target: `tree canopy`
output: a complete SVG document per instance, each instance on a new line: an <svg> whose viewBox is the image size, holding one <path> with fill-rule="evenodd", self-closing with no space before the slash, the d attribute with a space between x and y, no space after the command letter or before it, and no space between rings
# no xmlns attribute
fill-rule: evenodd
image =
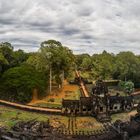
<svg viewBox="0 0 140 140"><path fill-rule="evenodd" d="M99 78L99 77L103 79L116 79L125 81L129 81L130 80L135 83L138 82L140 82L140 70L139 72L140 66L140 56L135 55L131 52L120 52L120 53L116 55L111 53L106 53L108 52L104 51L100 54L95 54L91 56L87 54L83 54L79 55L76 56L76 63L79 69L80 67L81 71L83 69L85 69L89 71L91 75L89 75L95 79Z"/></svg>
<svg viewBox="0 0 140 140"><path fill-rule="evenodd" d="M22 66L11 68L6 71L2 76L1 81L1 87L2 91L1 95L3 98L7 97L11 99L9 100L16 100L22 102L26 102L31 100L32 95L32 91L34 88L38 89L41 94L45 89L46 84L45 79L43 74L38 72L32 67L28 65L22 65ZM8 96L5 96L6 95Z"/></svg>
<svg viewBox="0 0 140 140"><path fill-rule="evenodd" d="M46 66L49 65L48 67L51 67L53 72L53 74L56 79L57 84L59 81L60 83L58 84L62 83L60 76L62 73L63 72L65 73L65 77L66 77L68 73L72 66L73 68L74 64L74 56L72 52L69 48L64 46L58 41L52 40L47 40L49 41L45 41L41 43L41 46L39 51L41 56L42 56L43 59L44 57L44 61L46 64Z"/></svg>

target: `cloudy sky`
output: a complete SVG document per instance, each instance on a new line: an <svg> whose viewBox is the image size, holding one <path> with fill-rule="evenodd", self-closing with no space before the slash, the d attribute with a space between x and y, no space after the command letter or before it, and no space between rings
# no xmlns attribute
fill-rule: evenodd
<svg viewBox="0 0 140 140"><path fill-rule="evenodd" d="M63 44L70 47L75 53L99 53L105 50L109 52L117 53L121 51L132 51L137 54L140 54L140 0L0 0L0 42L6 41L11 42L15 49L22 49L26 51L36 51L40 47L40 43L45 40L52 39L59 40Z"/></svg>

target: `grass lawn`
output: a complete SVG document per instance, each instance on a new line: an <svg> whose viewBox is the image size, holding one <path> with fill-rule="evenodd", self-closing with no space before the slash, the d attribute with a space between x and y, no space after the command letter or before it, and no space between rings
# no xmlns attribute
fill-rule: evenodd
<svg viewBox="0 0 140 140"><path fill-rule="evenodd" d="M126 96L126 93L123 91L119 90L117 86L112 87L114 86L110 87L108 87L110 95L111 94L112 95L116 95L116 93L119 93L121 97L122 96Z"/></svg>
<svg viewBox="0 0 140 140"><path fill-rule="evenodd" d="M5 107L0 105L0 125L3 126L3 125L6 126L10 127L12 126L19 121L27 121L32 119L36 119L40 121L44 121L42 120L46 121L48 120L48 116L43 114L32 113L21 110L15 109L9 107Z"/></svg>
<svg viewBox="0 0 140 140"><path fill-rule="evenodd" d="M22 121L26 121L36 119L38 121L47 121L49 120L51 125L55 127L60 125L66 126L68 121L68 118L64 116L56 115L51 115L40 113L30 112L17 109L11 108L12 107L7 107L0 105L0 127L3 126L7 126L9 128L16 124L17 122Z"/></svg>
<svg viewBox="0 0 140 140"><path fill-rule="evenodd" d="M12 107L7 107L0 105L0 127L3 126L7 126L9 129L18 122L21 121L26 121L30 120L35 119L38 121L47 121L49 120L51 125L55 127L62 127L67 129L68 127L68 122L69 118L65 116L57 115L52 115L37 113L25 111L17 109L11 108ZM76 120L77 128L75 128L75 130L80 131L85 131L85 134L87 131L102 130L103 128L103 127L102 123L98 122L94 117L87 116L89 117L76 117ZM129 120L130 116L135 114L136 112L134 109L132 112L128 113L123 113L115 114L111 116L112 118L112 122L116 121L117 119L124 120L124 121Z"/></svg>
<svg viewBox="0 0 140 140"><path fill-rule="evenodd" d="M43 100L48 103L52 103L61 104L62 100L62 98L56 98L52 96L53 97L49 96L44 99ZM52 100L54 101L51 101Z"/></svg>
<svg viewBox="0 0 140 140"><path fill-rule="evenodd" d="M59 115L52 115L37 113L25 111L17 109L11 108L12 107L7 107L0 105L0 126L7 126L9 128L16 124L17 122L22 121L26 121L30 120L35 119L39 121L48 121L49 118L49 120L51 125L55 127L57 127L61 126L65 128L69 127L68 126L68 117ZM75 130L83 130L87 131L87 130L91 131L93 130L100 129L101 127L101 123L98 123L95 118L91 117L77 117L76 119L77 125L77 129Z"/></svg>
<svg viewBox="0 0 140 140"><path fill-rule="evenodd" d="M62 106L62 104L58 103L49 102L43 103L44 102L40 103L42 102L38 103L37 103L32 106L35 106L42 107L55 108L61 108Z"/></svg>
<svg viewBox="0 0 140 140"><path fill-rule="evenodd" d="M79 94L81 94L80 91L81 90L76 90L78 91L65 91L65 95L64 99L77 100L79 100L81 95Z"/></svg>

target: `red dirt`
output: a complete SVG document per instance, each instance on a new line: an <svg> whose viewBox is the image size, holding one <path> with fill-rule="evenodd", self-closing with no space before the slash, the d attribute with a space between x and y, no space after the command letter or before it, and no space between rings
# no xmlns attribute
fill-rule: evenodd
<svg viewBox="0 0 140 140"><path fill-rule="evenodd" d="M71 85L65 80L63 84L63 87L60 89L56 89L51 91L53 92L49 95L45 97L41 100L40 101L37 97L37 95L38 97L37 92L33 92L33 96L32 101L28 104L31 105L38 103L47 103L48 101L46 100L54 98L55 99L60 99L65 98L65 93L66 91L70 91L73 92L78 90L80 88L76 85ZM55 103L56 105L56 102Z"/></svg>

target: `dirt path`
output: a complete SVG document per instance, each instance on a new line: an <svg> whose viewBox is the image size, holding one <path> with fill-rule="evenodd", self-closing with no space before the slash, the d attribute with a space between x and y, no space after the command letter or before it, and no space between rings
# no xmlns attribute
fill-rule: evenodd
<svg viewBox="0 0 140 140"><path fill-rule="evenodd" d="M33 97L31 101L28 105L32 105L40 103L48 103L50 99L55 99L55 101L50 103L54 104L52 103L57 104L61 104L61 100L64 98L66 98L66 92L74 92L79 90L79 87L76 85L72 85L70 84L65 80L63 84L63 87L61 89L53 90L51 94L47 96L40 100L36 97L38 97L36 92L33 92Z"/></svg>

